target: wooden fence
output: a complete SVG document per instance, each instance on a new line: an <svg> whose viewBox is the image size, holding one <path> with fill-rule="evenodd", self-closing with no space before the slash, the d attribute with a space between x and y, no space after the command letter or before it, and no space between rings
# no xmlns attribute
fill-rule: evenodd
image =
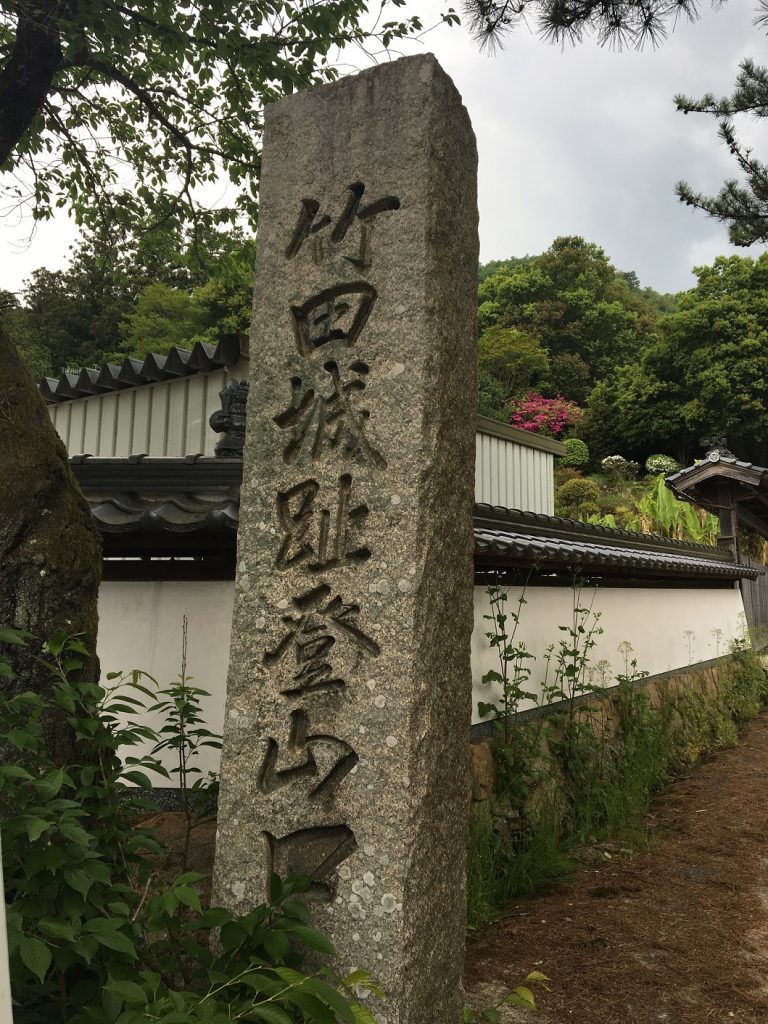
<svg viewBox="0 0 768 1024"><path fill-rule="evenodd" d="M748 628L753 638L753 645L758 648L765 648L768 644L768 572L765 572L753 580L743 579L740 584ZM747 558L741 559L751 566L766 569L763 563Z"/></svg>

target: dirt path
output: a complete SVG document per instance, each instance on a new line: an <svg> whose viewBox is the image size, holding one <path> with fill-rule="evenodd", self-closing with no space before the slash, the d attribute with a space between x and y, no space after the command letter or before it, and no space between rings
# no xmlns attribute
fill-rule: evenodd
<svg viewBox="0 0 768 1024"><path fill-rule="evenodd" d="M552 978L551 992L538 995L541 1016L527 1018L549 1024L699 1024L739 1022L743 1024L768 1024L768 713L746 728L738 748L721 752L669 786L655 804L649 823L652 835L649 847L631 856L616 854L593 867L585 867L549 894L516 902L480 935L470 940L466 979L469 995L503 984L512 988L533 968Z"/></svg>

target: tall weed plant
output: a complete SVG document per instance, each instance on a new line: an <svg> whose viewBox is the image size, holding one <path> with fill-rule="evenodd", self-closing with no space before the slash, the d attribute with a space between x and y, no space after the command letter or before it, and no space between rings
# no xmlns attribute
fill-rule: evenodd
<svg viewBox="0 0 768 1024"><path fill-rule="evenodd" d="M496 696L479 704L480 713L496 719L497 731L491 743L496 769L494 798L474 805L468 843L469 924L474 927L487 921L500 906L519 895L535 892L573 868L572 850L610 837L633 843L643 840L643 820L655 791L670 775L695 761L703 751L736 743L738 724L755 716L768 702L768 679L757 655L744 644L736 645L726 666L716 696L705 697L701 690L690 685L674 693L660 686L655 706L639 683L646 674L638 669L630 643L621 644L625 671L596 687L590 656L600 634L599 616L583 600L583 590L576 582L571 622L558 628L562 636L545 652L538 688L532 684L538 665L521 638L521 610L525 603L525 589L511 614L507 612L508 591L502 586L489 587L488 643L499 652L500 665L482 678ZM521 702L537 700L540 713L534 717L521 718ZM609 699L593 700L606 683L618 684Z"/></svg>
<svg viewBox="0 0 768 1024"><path fill-rule="evenodd" d="M201 744L215 741L196 718L200 691L193 692L184 679L159 699L138 672L120 678L111 691L83 680L88 653L77 638L58 634L43 646L19 631L0 630L0 679L14 678L9 661L2 657L2 645L23 644L38 648L38 658L51 674L52 694L50 701L33 692L0 692L0 747L16 752L15 763L0 764L0 822L10 964L15 1024L137 1024L149 1021L171 1024L244 1022L336 1024L376 1024L370 1012L355 996L356 985L379 992L363 970L340 979L328 966L307 971L302 967L306 951L332 959L335 951L326 937L313 929L301 897L310 880L272 878L268 901L243 916L220 907L202 908L198 888L203 875L190 871L168 880L158 874L159 842L149 829L136 826L142 787L149 787L151 774L169 775L155 755L168 746L189 766ZM76 738L77 760L66 764L56 762L41 723L51 712L63 719ZM125 718L152 703L168 716L161 734ZM148 739L156 745L153 754L121 757L120 752Z"/></svg>

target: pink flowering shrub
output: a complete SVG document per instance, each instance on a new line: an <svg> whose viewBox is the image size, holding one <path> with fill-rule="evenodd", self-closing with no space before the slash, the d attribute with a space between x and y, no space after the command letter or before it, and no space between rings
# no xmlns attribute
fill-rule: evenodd
<svg viewBox="0 0 768 1024"><path fill-rule="evenodd" d="M510 424L521 429L555 438L561 437L566 428L574 425L581 417L582 411L579 406L562 397L547 398L536 392L531 392L521 398L510 402Z"/></svg>

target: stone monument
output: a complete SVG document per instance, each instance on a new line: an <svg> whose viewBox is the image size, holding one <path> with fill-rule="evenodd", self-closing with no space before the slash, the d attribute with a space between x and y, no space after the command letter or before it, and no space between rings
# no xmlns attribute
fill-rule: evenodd
<svg viewBox="0 0 768 1024"><path fill-rule="evenodd" d="M458 1024L465 927L465 836L468 807L475 405L477 220L475 140L458 92L431 54L403 59L279 101L266 109L249 394L234 618L222 760L215 899L241 912L264 900L269 873L309 875L314 921L339 949L339 969L367 968L388 993L387 1003L368 1002L381 1024Z"/></svg>

